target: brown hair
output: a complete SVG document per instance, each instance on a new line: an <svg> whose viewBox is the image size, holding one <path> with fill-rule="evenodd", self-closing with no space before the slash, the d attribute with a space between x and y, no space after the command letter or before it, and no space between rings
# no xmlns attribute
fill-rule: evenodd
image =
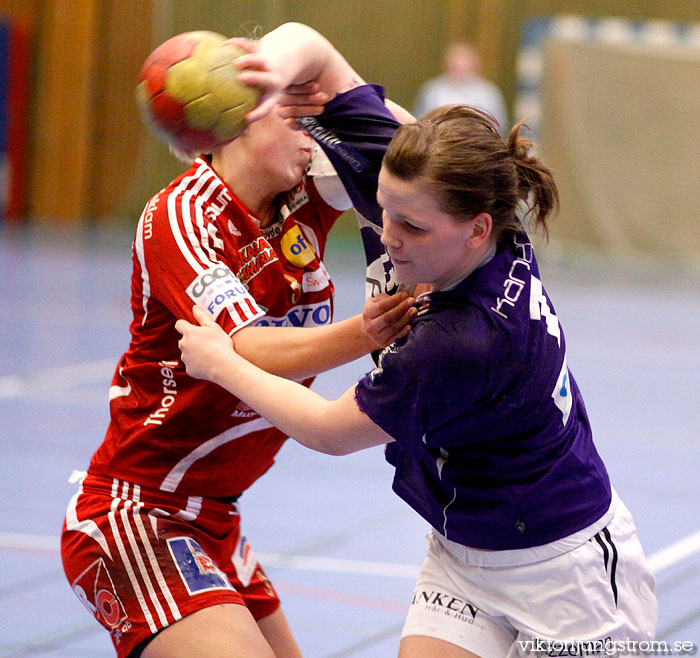
<svg viewBox="0 0 700 658"><path fill-rule="evenodd" d="M492 233L497 240L505 231L522 230L521 220L526 220L548 233L547 218L559 205L558 191L550 170L532 153L533 142L519 134L523 121L513 127L506 143L499 134L496 122L490 115L476 108L464 105L438 107L416 123L403 125L398 129L385 154L383 165L393 175L404 180L420 179L439 201L441 209L459 220L466 221L480 212L488 212L493 220Z"/></svg>

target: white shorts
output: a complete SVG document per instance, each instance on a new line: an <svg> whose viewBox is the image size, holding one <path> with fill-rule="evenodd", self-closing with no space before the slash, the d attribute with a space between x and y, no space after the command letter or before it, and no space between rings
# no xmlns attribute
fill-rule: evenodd
<svg viewBox="0 0 700 658"><path fill-rule="evenodd" d="M654 639L658 612L654 578L646 562L631 515L623 503L616 498L611 522L572 549L541 561L531 562L516 558L520 551L465 551L473 553L510 554L514 557L510 565L504 565L501 554L498 566L473 566L468 555L457 556L436 532L429 532L427 556L417 581L402 637L417 635L438 638L473 652L482 658L625 655L634 653L634 643Z"/></svg>

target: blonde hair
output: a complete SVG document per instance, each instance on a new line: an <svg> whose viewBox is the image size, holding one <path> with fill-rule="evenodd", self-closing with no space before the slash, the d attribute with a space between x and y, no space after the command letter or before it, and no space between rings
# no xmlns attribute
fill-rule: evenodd
<svg viewBox="0 0 700 658"><path fill-rule="evenodd" d="M171 142L168 142L168 147L171 155L187 164L191 164L195 159L201 155L210 155L207 153L202 153L196 150L189 150L178 147Z"/></svg>
<svg viewBox="0 0 700 658"><path fill-rule="evenodd" d="M492 234L498 239L505 231L520 231L525 220L548 233L547 219L559 206L558 190L550 170L532 152L534 143L520 134L523 121L513 127L506 142L500 135L496 121L482 110L467 105L456 105L434 109L418 122L401 126L397 131L384 157L383 164L391 174L404 180L419 179L430 192L434 193L442 209L459 221L466 221L482 211L490 214L493 221Z"/></svg>

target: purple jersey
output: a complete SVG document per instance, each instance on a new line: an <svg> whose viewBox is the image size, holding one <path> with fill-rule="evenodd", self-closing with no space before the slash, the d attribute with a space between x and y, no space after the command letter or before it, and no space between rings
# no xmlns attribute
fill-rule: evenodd
<svg viewBox="0 0 700 658"><path fill-rule="evenodd" d="M524 233L506 238L491 261L472 273L453 290L431 293L420 298L421 309L407 338L383 350L378 367L359 382L356 395L359 406L371 419L397 440L386 449L387 460L396 468L394 491L448 538L467 546L499 550L537 546L567 536L593 523L608 510L611 494L607 472L593 444L589 422L581 395L567 368L565 339L553 308L541 284L532 246Z"/></svg>
<svg viewBox="0 0 700 658"><path fill-rule="evenodd" d="M607 472L595 448L583 400L566 364L566 343L559 321L542 285L533 249L525 233L505 235L494 257L451 290L431 293L420 298L420 311L408 336L382 351L377 368L365 376L357 385L356 398L361 409L397 441L387 446L386 459L396 468L393 490L448 539L477 548L500 550L532 547L563 538L595 522L607 511L612 497ZM376 201L376 179L382 154L397 125L385 108L380 88L366 85L336 97L317 121L319 139L364 218L377 225L382 219ZM377 231L365 230L363 236L370 271L376 272L383 250ZM389 265L383 289L393 276Z"/></svg>

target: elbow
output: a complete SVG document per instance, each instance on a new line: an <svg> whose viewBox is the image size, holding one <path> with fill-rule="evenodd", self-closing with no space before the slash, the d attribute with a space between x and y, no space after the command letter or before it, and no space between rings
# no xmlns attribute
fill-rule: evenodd
<svg viewBox="0 0 700 658"><path fill-rule="evenodd" d="M331 456L344 456L352 453L357 450L352 447L347 445L339 444L332 444L325 449L324 453Z"/></svg>
<svg viewBox="0 0 700 658"><path fill-rule="evenodd" d="M310 47L318 47L318 44L324 44L328 41L316 30L307 24L291 21L282 24L272 31L279 35L283 35L284 39L290 44L301 43L306 49Z"/></svg>
<svg viewBox="0 0 700 658"><path fill-rule="evenodd" d="M313 449L318 452L331 456L344 456L357 451L357 448L353 446L351 441L338 439L339 438L325 436L313 442L303 443L308 447Z"/></svg>

